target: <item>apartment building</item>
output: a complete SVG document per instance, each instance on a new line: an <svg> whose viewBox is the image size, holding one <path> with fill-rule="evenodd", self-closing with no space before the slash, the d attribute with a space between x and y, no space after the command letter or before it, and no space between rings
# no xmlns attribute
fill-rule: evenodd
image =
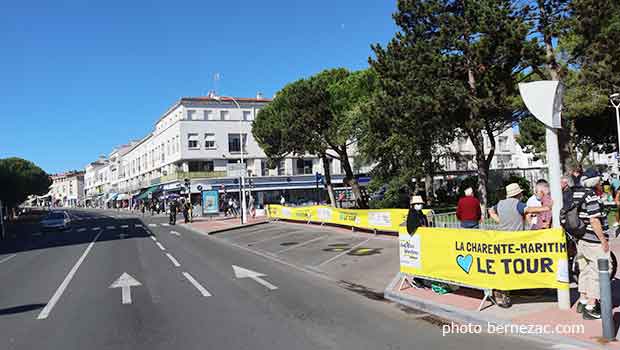
<svg viewBox="0 0 620 350"><path fill-rule="evenodd" d="M51 204L58 206L69 207L74 207L82 202L84 195L84 172L68 172L59 174L51 175L52 183L49 193L45 196L51 196Z"/></svg>
<svg viewBox="0 0 620 350"><path fill-rule="evenodd" d="M190 179L192 195L199 196L199 186L203 189L211 188L232 193L238 192L239 182L237 178L229 176L229 168L242 161L247 167L249 190L254 193L259 206L268 201L278 201L280 195L284 194L291 200L314 200L316 196L316 181L315 174L324 172L322 162L315 155L290 156L280 162L276 169L267 169L267 157L252 136L252 124L257 114L270 100L259 95L255 98L184 97L173 104L157 121L150 132L142 139L114 151L106 158L101 158L86 167L86 185L87 195L93 197L101 196L104 202L114 198L133 198L144 199L181 191L184 179ZM329 162L334 184L342 184L344 173L338 160Z"/></svg>

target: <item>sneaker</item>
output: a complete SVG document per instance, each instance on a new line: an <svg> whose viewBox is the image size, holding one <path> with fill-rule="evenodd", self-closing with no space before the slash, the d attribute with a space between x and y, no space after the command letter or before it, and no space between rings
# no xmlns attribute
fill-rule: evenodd
<svg viewBox="0 0 620 350"><path fill-rule="evenodd" d="M601 318L601 314L600 305L596 304L592 310L590 310L586 308L584 308L583 313L583 319L586 320L594 320L599 319Z"/></svg>
<svg viewBox="0 0 620 350"><path fill-rule="evenodd" d="M585 308L586 304L584 304L578 301L577 303L576 310L577 313L583 313L583 312Z"/></svg>

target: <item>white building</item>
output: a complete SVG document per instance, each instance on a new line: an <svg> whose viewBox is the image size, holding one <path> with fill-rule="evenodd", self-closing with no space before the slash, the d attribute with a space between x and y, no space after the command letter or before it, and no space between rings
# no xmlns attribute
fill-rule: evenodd
<svg viewBox="0 0 620 350"><path fill-rule="evenodd" d="M84 172L68 172L66 173L51 175L52 183L48 195L51 195L51 204L56 206L69 207L74 207L83 201L84 193Z"/></svg>
<svg viewBox="0 0 620 350"><path fill-rule="evenodd" d="M109 199L118 193L123 198L129 197L143 200L153 196L181 190L184 179L191 179L193 193L199 197L198 186L217 189L233 193L238 191L238 179L226 176L228 167L241 162L241 140L243 140L244 159L253 188L259 205L269 201L277 201L283 192L292 200L314 200L316 196L315 173L324 173L322 162L315 155L291 156L283 160L276 169L267 169L267 157L252 136L252 123L260 109L272 100L260 97L252 98L226 98L216 99L208 97L182 97L160 117L149 134L140 140L111 153L109 157L89 164L86 170L87 195L94 196L109 193L104 198ZM333 159L331 166L334 184L341 184L343 177L340 162Z"/></svg>
<svg viewBox="0 0 620 350"><path fill-rule="evenodd" d="M84 183L85 205L96 205L100 206L104 200L104 196L110 192L109 161L105 156L100 156L100 158L86 166L84 178Z"/></svg>

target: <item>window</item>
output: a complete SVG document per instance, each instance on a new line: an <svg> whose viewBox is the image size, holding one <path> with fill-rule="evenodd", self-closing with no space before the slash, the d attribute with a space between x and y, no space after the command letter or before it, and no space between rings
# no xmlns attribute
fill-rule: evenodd
<svg viewBox="0 0 620 350"><path fill-rule="evenodd" d="M268 174L267 161L263 159L260 160L261 168L261 176L268 176Z"/></svg>
<svg viewBox="0 0 620 350"><path fill-rule="evenodd" d="M188 120L197 120L197 115L195 110L187 110Z"/></svg>
<svg viewBox="0 0 620 350"><path fill-rule="evenodd" d="M500 136L498 139L499 149L501 152L505 152L508 151L508 137L506 136Z"/></svg>
<svg viewBox="0 0 620 350"><path fill-rule="evenodd" d="M283 160L281 160L278 165L277 168L277 174L280 175L285 175L285 161Z"/></svg>
<svg viewBox="0 0 620 350"><path fill-rule="evenodd" d="M497 167L500 168L509 168L511 165L511 155L498 155L497 160Z"/></svg>
<svg viewBox="0 0 620 350"><path fill-rule="evenodd" d="M204 120L215 120L213 111L209 110L204 110Z"/></svg>
<svg viewBox="0 0 620 350"><path fill-rule="evenodd" d="M229 120L229 111L220 111L220 120Z"/></svg>
<svg viewBox="0 0 620 350"><path fill-rule="evenodd" d="M297 159L297 173L300 174L312 174L312 167L313 163L312 160L301 159Z"/></svg>
<svg viewBox="0 0 620 350"><path fill-rule="evenodd" d="M205 139L205 149L214 149L216 148L215 141L215 134L209 133L208 133L204 135Z"/></svg>
<svg viewBox="0 0 620 350"><path fill-rule="evenodd" d="M245 121L251 120L251 111L243 111L243 120L247 120Z"/></svg>
<svg viewBox="0 0 620 350"><path fill-rule="evenodd" d="M228 136L229 152L233 153L237 153L241 152L240 138L240 134L236 133L238 134L228 134ZM243 147L244 151L246 151L247 145L247 135L243 133Z"/></svg>
<svg viewBox="0 0 620 350"><path fill-rule="evenodd" d="M198 139L198 134L194 133L190 133L189 135L188 133L188 148L191 149L197 149L199 148Z"/></svg>
<svg viewBox="0 0 620 350"><path fill-rule="evenodd" d="M170 155L171 151L170 146L170 141L168 140L166 144L166 154L169 155Z"/></svg>

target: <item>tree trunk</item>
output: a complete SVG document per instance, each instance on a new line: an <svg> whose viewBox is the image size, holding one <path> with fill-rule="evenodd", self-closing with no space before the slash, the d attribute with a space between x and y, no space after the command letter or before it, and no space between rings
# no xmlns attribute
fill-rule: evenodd
<svg viewBox="0 0 620 350"><path fill-rule="evenodd" d="M336 207L336 199L333 186L331 179L331 172L329 160L325 154L321 154L321 159L323 164L324 174L324 185L328 193L331 207Z"/></svg>
<svg viewBox="0 0 620 350"><path fill-rule="evenodd" d="M344 146L337 152L341 159L341 163L345 172L345 180L351 188L353 195L357 208L362 209L367 209L368 205L362 193L361 188L357 180L354 175L353 170L350 163L346 149L346 146Z"/></svg>
<svg viewBox="0 0 620 350"><path fill-rule="evenodd" d="M429 174L425 174L425 188L426 200L427 204L431 204L432 203L434 199L433 182L433 176Z"/></svg>

